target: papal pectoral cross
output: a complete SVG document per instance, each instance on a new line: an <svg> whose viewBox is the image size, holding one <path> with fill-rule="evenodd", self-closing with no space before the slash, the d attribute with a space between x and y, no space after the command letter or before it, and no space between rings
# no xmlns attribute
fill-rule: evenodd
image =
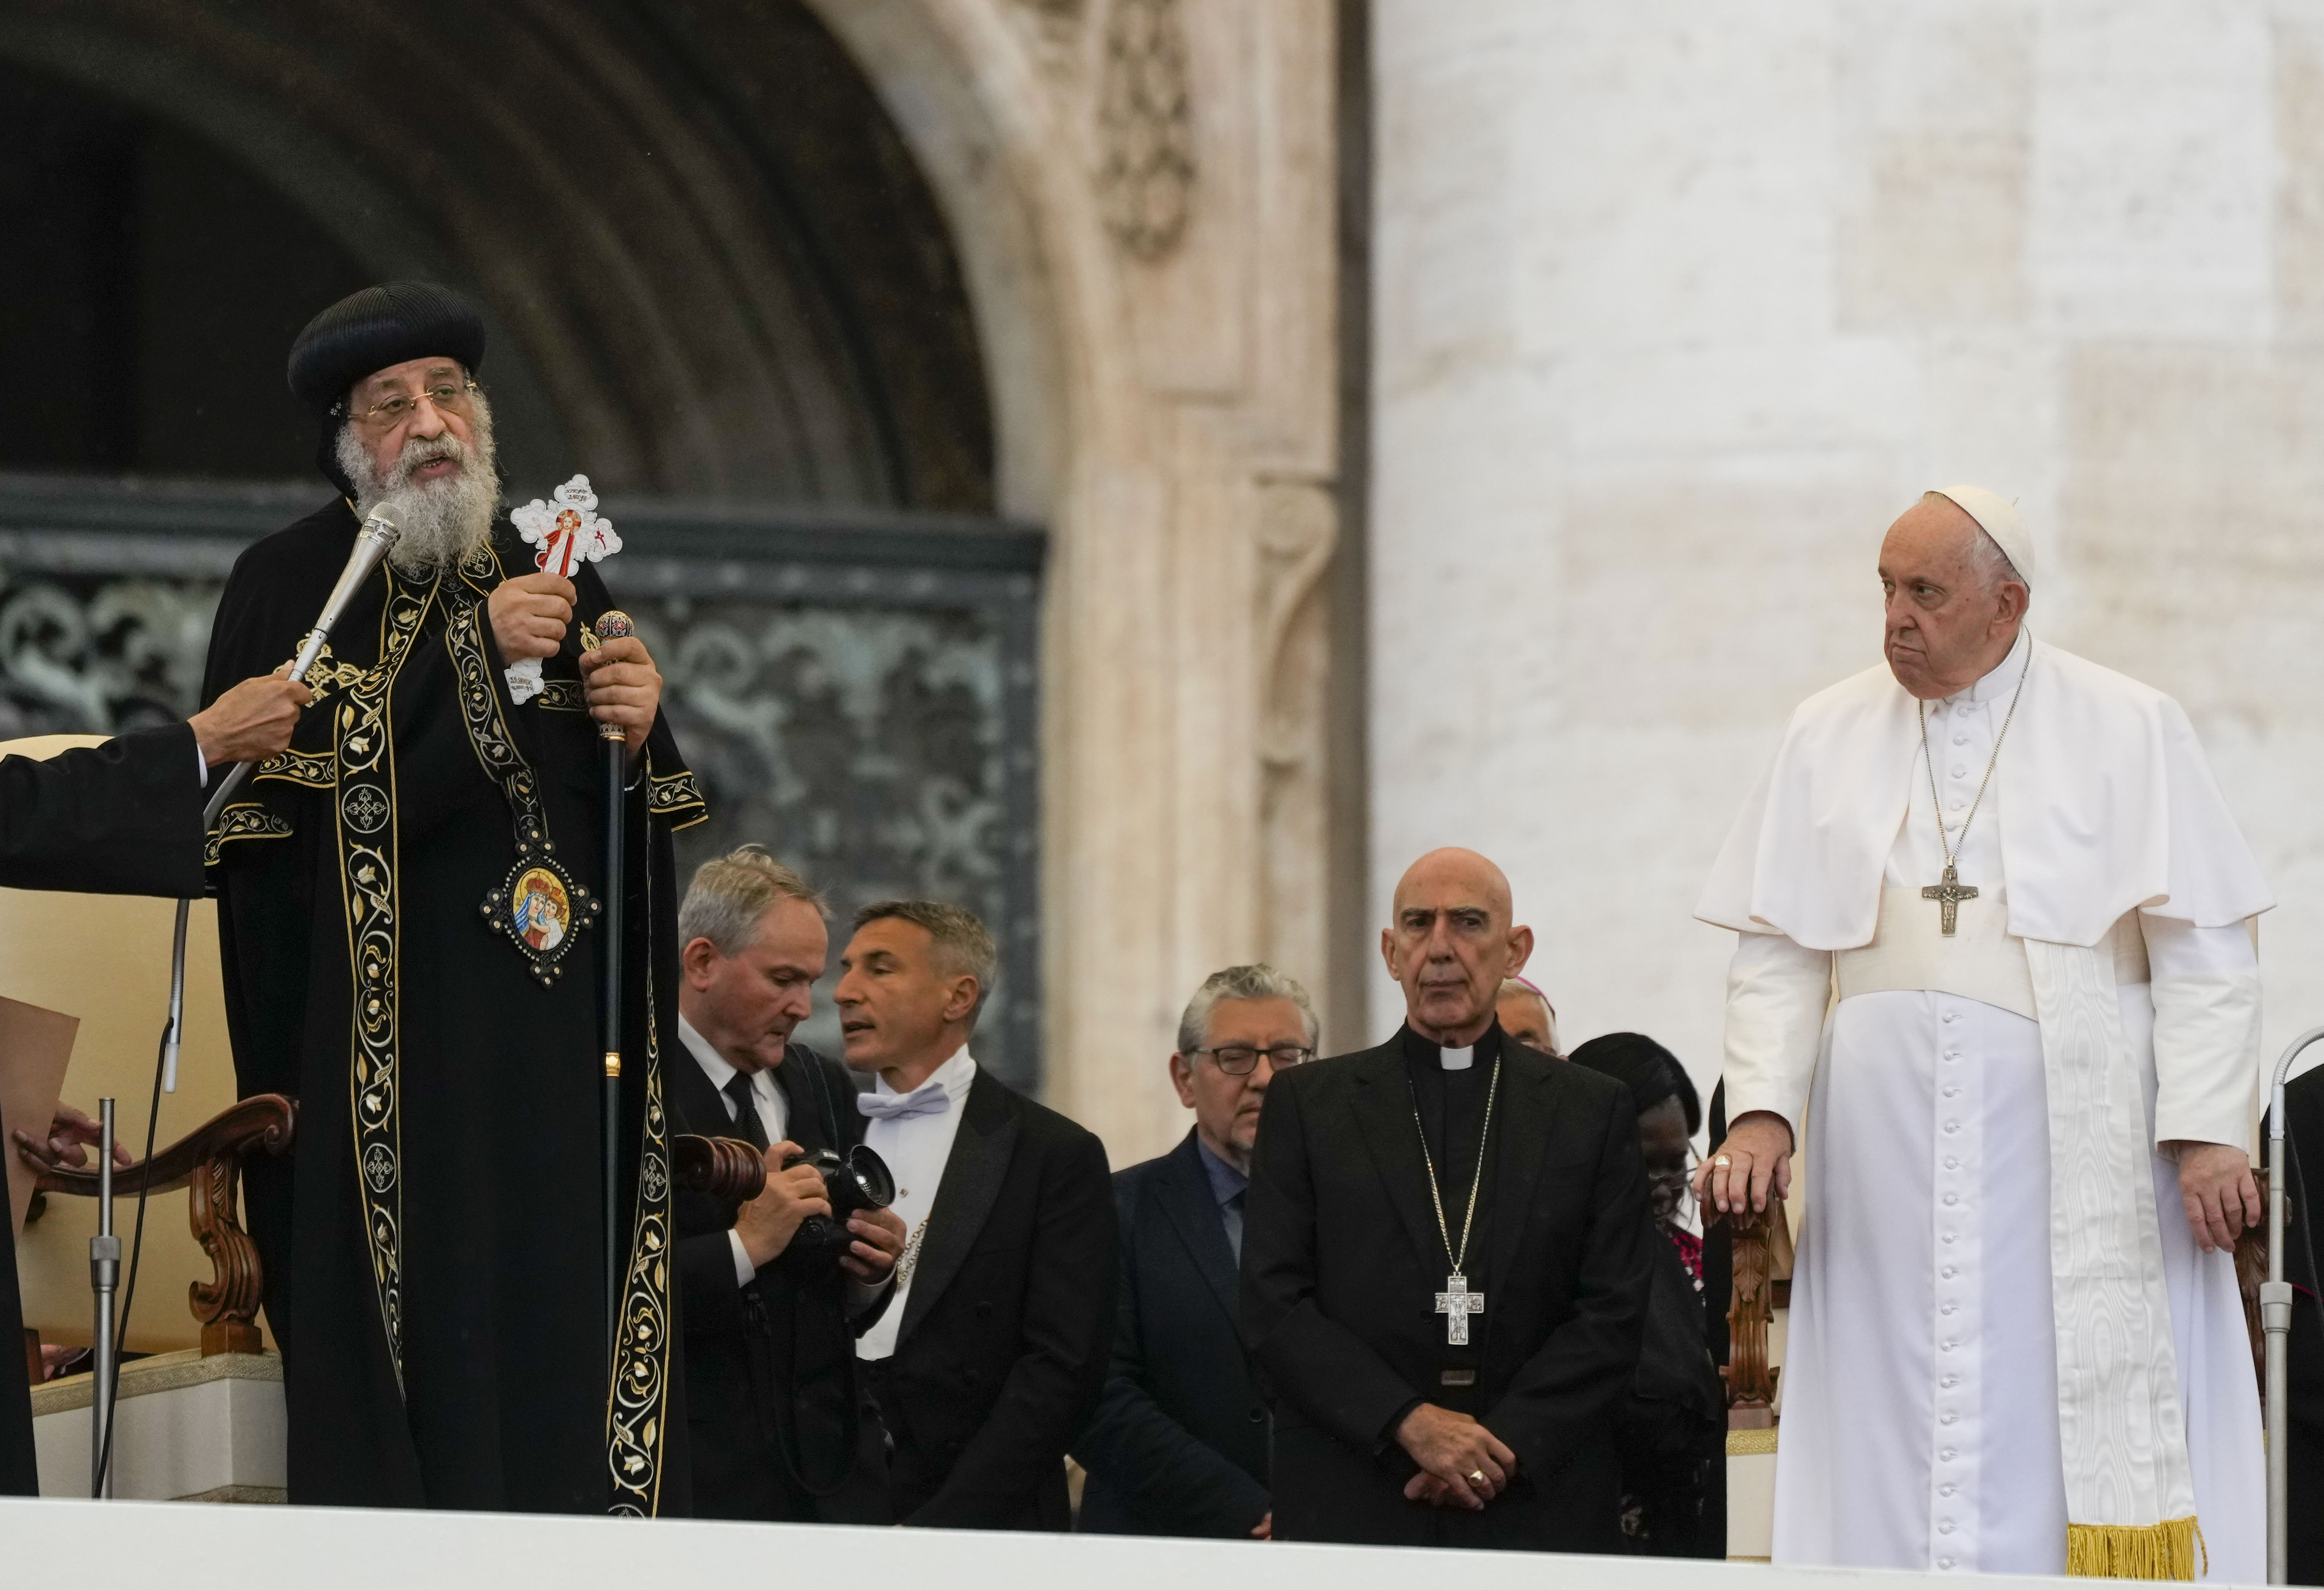
<svg viewBox="0 0 2324 1590"><path fill-rule="evenodd" d="M1924 887L1921 892L1923 898L1938 902L1941 906L1941 932L1945 937L1956 934L1959 905L1962 902L1978 898L1978 887L1959 884L1956 866L1949 864L1944 869L1941 884Z"/></svg>
<svg viewBox="0 0 2324 1590"><path fill-rule="evenodd" d="M1469 1291L1465 1276L1456 1269L1448 1277L1446 1290L1435 1294L1434 1311L1447 1318L1448 1344L1464 1346L1470 1343L1470 1317L1481 1314L1485 1305L1484 1293Z"/></svg>

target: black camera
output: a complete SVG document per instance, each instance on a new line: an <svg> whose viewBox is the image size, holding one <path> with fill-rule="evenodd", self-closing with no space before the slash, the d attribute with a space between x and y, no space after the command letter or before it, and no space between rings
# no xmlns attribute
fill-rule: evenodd
<svg viewBox="0 0 2324 1590"><path fill-rule="evenodd" d="M814 1168L821 1179L833 1214L810 1216L800 1225L786 1253L836 1264L854 1239L846 1228L847 1218L859 1211L887 1208L893 1200L896 1190L893 1176L881 1157L866 1144L857 1144L844 1157L828 1149L788 1157L784 1170L804 1164Z"/></svg>

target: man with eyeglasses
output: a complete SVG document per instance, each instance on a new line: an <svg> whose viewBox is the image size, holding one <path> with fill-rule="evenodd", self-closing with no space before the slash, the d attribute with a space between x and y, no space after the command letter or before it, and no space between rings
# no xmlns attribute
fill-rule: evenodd
<svg viewBox="0 0 2324 1590"><path fill-rule="evenodd" d="M226 587L213 629L206 694L290 658L340 574L364 517L387 504L401 538L346 608L309 678L318 703L225 813L214 845L227 1008L240 1089L296 1096L300 1130L290 1155L246 1168L250 1222L263 1260L267 1315L285 1355L288 1493L292 1503L574 1512L683 1511L686 1502L669 1264L620 1264L621 1356L610 1370L601 1089L614 1065L622 1091L617 1240L633 1256L670 1231L664 1059L678 1030L671 831L704 813L658 707L661 682L642 640L593 636L612 599L589 565L567 580L541 573L501 510L481 313L448 288L397 281L363 290L318 314L290 351L289 385L319 423L318 466L338 490L330 503L244 552ZM629 774L626 878L604 878L604 727L623 731ZM624 1031L602 1033L599 986L608 884L626 892ZM540 658L540 690L512 689L510 665Z"/></svg>
<svg viewBox="0 0 2324 1590"><path fill-rule="evenodd" d="M1313 1059L1318 1026L1308 995L1297 982L1266 964L1234 966L1207 979L1184 1010L1167 1071L1183 1105L1194 1111L1194 1127L1172 1153L1117 1172L1114 1184L1121 1236L1123 1280L1110 1377L1097 1416L1074 1454L1088 1473L1079 1520L1083 1531L1268 1539L1273 1526L1268 1479L1270 1429L1256 1374L1240 1337L1239 1274L1246 1188L1261 1107L1275 1075Z"/></svg>

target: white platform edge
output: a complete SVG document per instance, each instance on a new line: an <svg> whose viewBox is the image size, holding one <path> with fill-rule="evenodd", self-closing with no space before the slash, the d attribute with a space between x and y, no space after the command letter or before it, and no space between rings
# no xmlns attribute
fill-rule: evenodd
<svg viewBox="0 0 2324 1590"><path fill-rule="evenodd" d="M1932 1576L1845 1569L1803 1569L1703 1561L1143 1539L497 1515L111 1502L0 1500L0 1551L12 1583L78 1582L97 1560L108 1575L165 1578L174 1590L246 1590L329 1584L336 1590L464 1590L554 1583L562 1590L706 1583L703 1574L730 1572L738 1585L828 1576L825 1582L878 1585L885 1590L1024 1590L1028 1585L1102 1584L1108 1590L1408 1590L1416 1584L1457 1584L1466 1590L1667 1590L1725 1584L1738 1590L1839 1590L1843 1585L1895 1586ZM1993 1576L1980 1582L1995 1586L2062 1582Z"/></svg>

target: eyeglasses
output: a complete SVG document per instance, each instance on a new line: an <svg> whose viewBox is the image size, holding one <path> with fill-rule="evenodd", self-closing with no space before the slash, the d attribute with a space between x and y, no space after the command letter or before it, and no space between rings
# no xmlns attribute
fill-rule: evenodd
<svg viewBox="0 0 2324 1590"><path fill-rule="evenodd" d="M1246 1076L1253 1072L1262 1054L1269 1060L1274 1070L1280 1071L1309 1062L1314 1058L1314 1051L1311 1047L1283 1045L1264 1049L1244 1045L1228 1045L1195 1049L1192 1053L1211 1055L1221 1071L1231 1076Z"/></svg>
<svg viewBox="0 0 2324 1590"><path fill-rule="evenodd" d="M442 413L466 418L471 409L470 395L479 389L472 379L456 383L446 379L416 393L394 393L354 417L360 422L383 429L391 429L415 415L423 399Z"/></svg>

